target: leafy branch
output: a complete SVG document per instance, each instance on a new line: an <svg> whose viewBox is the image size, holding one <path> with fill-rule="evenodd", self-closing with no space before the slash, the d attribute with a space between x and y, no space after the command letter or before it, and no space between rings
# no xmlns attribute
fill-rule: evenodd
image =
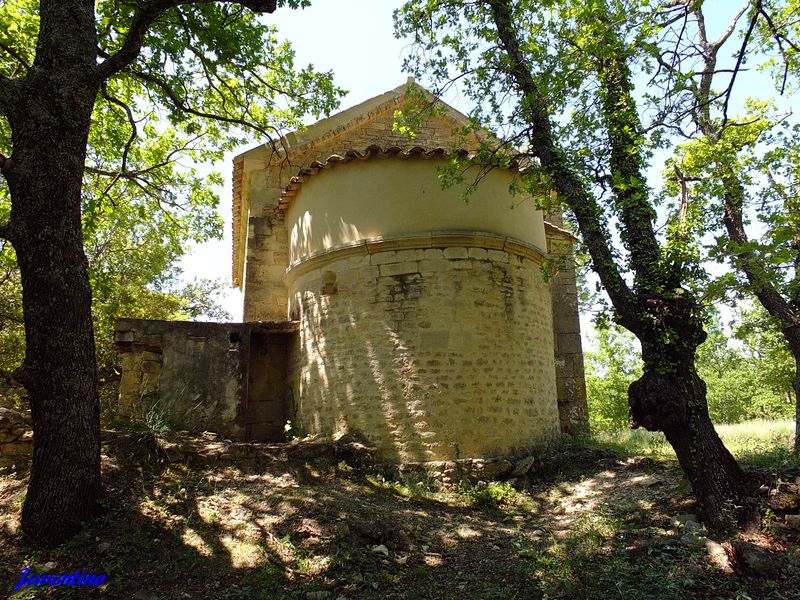
<svg viewBox="0 0 800 600"><path fill-rule="evenodd" d="M183 5L208 3L214 0L151 0L140 7L133 17L126 37L119 50L97 66L96 71L98 77L105 79L131 65L138 57L148 33L156 21L165 11ZM273 13L277 7L277 0L240 0L238 3L256 12Z"/></svg>

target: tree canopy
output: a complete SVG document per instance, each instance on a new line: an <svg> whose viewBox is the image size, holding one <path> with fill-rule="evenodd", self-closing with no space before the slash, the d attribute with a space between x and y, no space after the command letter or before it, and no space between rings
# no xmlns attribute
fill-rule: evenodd
<svg viewBox="0 0 800 600"><path fill-rule="evenodd" d="M268 139L278 139L282 131L297 129L306 114L321 115L336 106L342 91L333 84L331 73L317 73L312 67L295 68L292 46L278 37L276 29L258 21L254 13L241 5L207 3L174 8L169 15L161 15L145 38L147 51L134 66L105 81L95 101L82 192L82 225L93 295L93 312L101 370L108 370L112 364L113 319L120 316L148 316L152 318L184 318L214 311L213 293L220 285L209 281L180 286L177 262L193 243L221 237L223 224L214 187L222 185L222 175L194 165L220 162L225 152L246 141L254 131ZM32 67L39 28L39 4L37 0L11 0L0 6L0 74L10 78L22 76ZM10 373L21 364L25 352L20 280L12 244L1 241L0 262L5 277L0 293L0 369ZM101 2L97 4L100 55L110 55L122 45L137 7L135 3ZM0 115L0 152L8 156L13 151L9 123ZM0 179L0 224L8 219L12 205L8 189Z"/></svg>

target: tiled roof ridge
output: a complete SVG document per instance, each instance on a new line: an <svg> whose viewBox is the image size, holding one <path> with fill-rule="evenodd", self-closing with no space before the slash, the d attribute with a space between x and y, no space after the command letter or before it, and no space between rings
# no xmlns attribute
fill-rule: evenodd
<svg viewBox="0 0 800 600"><path fill-rule="evenodd" d="M468 118L417 83L413 77L409 77L407 82L394 89L317 122L304 129L288 133L286 137L292 150L297 151L301 149L305 150L327 142L355 128L364 123L374 120L394 107L406 104L410 99L407 93L409 89L414 88L420 90L427 99L430 105L440 105L446 109L438 113L438 117L446 120L457 127L466 125ZM333 119L351 113L351 118L332 125ZM324 129L320 132L320 127L330 123L329 129ZM487 132L474 132L482 138Z"/></svg>
<svg viewBox="0 0 800 600"><path fill-rule="evenodd" d="M404 103L406 99L403 95L390 99L366 112L361 113L352 118L337 125L321 133L316 134L309 138L304 137L308 134L308 129L291 132L287 136L290 140L294 137L295 143L291 145L291 151L306 150L327 142L350 131L363 123L375 120L389 109ZM456 120L448 116L451 121L456 122Z"/></svg>

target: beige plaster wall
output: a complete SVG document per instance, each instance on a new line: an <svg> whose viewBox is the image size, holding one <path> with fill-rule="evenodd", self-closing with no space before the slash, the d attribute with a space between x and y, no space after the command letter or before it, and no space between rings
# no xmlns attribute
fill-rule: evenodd
<svg viewBox="0 0 800 600"><path fill-rule="evenodd" d="M559 435L549 284L544 281L538 261L500 250L475 247L454 247L395 250L333 260L294 279L289 271L290 311L301 318L300 331L290 357L290 380L299 428L306 433L332 434L357 431L372 439L385 459L408 462L507 455L545 444Z"/></svg>
<svg viewBox="0 0 800 600"><path fill-rule="evenodd" d="M512 172L496 170L489 173L466 203L460 196L460 187L443 190L436 169L444 164L442 160L406 159L375 159L362 162L355 161L333 167L309 177L288 209L286 223L289 230L289 259L291 264L324 250L374 237L388 237L430 230L466 230L485 231L515 238L544 250L546 246L542 212L536 209L532 200L510 195L508 187L513 178Z"/></svg>

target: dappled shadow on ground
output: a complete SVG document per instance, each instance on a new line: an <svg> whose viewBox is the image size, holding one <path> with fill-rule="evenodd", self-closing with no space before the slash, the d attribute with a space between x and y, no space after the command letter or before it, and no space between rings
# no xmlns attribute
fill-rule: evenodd
<svg viewBox="0 0 800 600"><path fill-rule="evenodd" d="M24 565L37 572L49 561L51 572L60 573L81 569L108 574L110 584L103 590L80 590L80 597L152 599L211 598L445 598L634 597L667 598L715 596L734 597L741 590L756 598L765 589L763 580L747 581L713 568L703 552L670 523L673 515L692 511L687 487L675 466L644 459L617 460L608 453L583 453L576 457L567 452L527 481L518 481L519 493L504 485L486 488L490 493L475 494L472 490L433 491L429 482L394 483L340 461L276 460L246 473L230 467L190 469L180 464L122 468L112 457L103 459L107 494L104 512L71 542L50 552L25 547L18 530L18 513L26 478L6 477L0 481L0 554L0 596L10 591ZM62 590L41 588L18 597L60 597ZM779 580L771 589L786 591Z"/></svg>

